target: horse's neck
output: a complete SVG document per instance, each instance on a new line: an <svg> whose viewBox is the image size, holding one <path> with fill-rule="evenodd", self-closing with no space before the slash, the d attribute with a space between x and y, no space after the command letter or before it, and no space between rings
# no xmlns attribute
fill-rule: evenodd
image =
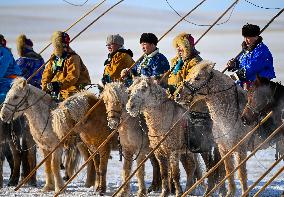
<svg viewBox="0 0 284 197"><path fill-rule="evenodd" d="M28 110L27 108L24 112L30 124L31 125L35 128L40 130L41 129L45 127L46 127L47 121L49 118L50 120L51 107L55 105L54 101L53 101L47 93L44 97L44 92L34 87L30 87L30 93L27 99L28 105ZM51 121L49 121L50 125Z"/></svg>
<svg viewBox="0 0 284 197"><path fill-rule="evenodd" d="M209 88L210 90L208 95L206 95L206 99L205 100L206 102L211 115L212 119L218 121L218 122L223 121L221 122L229 120L230 122L237 119L240 115L245 103L243 102L245 101L244 96L244 92L234 84L234 82L229 80L226 76L223 76L219 74L214 76L212 80L209 84Z"/></svg>

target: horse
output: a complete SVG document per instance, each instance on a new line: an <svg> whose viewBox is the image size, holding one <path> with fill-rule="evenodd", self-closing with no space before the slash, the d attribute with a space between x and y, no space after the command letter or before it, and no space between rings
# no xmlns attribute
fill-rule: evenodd
<svg viewBox="0 0 284 197"><path fill-rule="evenodd" d="M150 145L153 149L163 137L166 132L170 130L173 124L179 120L182 116L182 120L174 125L172 133L167 138L154 153L159 162L162 179L162 191L161 196L167 196L169 193L169 189L167 181L168 177L168 165L170 169L175 186L176 192L176 196L179 196L182 192L179 181L179 166L178 166L181 154L185 154L194 161L194 155L187 149L185 136L187 129L187 125L189 118L189 112L183 107L168 97L166 91L151 78L137 78L128 89L130 96L126 106L127 111L129 112L131 116L136 116L141 112L145 117L149 131L148 136L150 141ZM206 154L201 154L204 160L207 168L208 168L209 159ZM212 175L209 180L209 191L212 189L213 183ZM192 185L193 181L192 181L187 184L186 188L188 188ZM194 171L194 167L191 168L191 178Z"/></svg>
<svg viewBox="0 0 284 197"><path fill-rule="evenodd" d="M212 130L215 142L217 143L222 157L235 145L239 142L242 138L252 127L242 123L241 117L242 109L244 109L246 102L246 91L239 86L228 76L214 69L214 63L207 61L203 61L194 67L190 75L189 80L185 81L178 89L176 95L175 100L182 105L187 105L202 99L204 99L208 107L210 115L213 121L213 128ZM244 145L238 147L234 152L236 157L237 164L241 163L246 156L248 148L248 141L243 144ZM241 184L242 192L246 191L247 187L247 174L246 165L245 163L239 168L238 173ZM232 175L228 180L228 196L234 196L236 191L236 186ZM234 165L232 155L225 159L224 163L227 175L233 170Z"/></svg>
<svg viewBox="0 0 284 197"><path fill-rule="evenodd" d="M51 113L52 109L56 107L56 102L52 99L50 95L43 91L27 83L27 81L23 78L16 78L13 82L11 88L8 92L6 97L2 108L0 114L1 119L5 122L10 122L23 114L25 115L29 123L30 131L33 138L39 148L41 152L43 157L46 157L49 152L59 143L59 139L57 135L54 131L51 122ZM57 192L63 187L64 183L62 178L60 174L60 170L61 158L63 147L59 146L45 162L45 176L46 174L45 184L42 191L53 191Z"/></svg>
<svg viewBox="0 0 284 197"><path fill-rule="evenodd" d="M250 125L258 121L259 118L265 115L272 110L273 112L272 116L264 123L264 129L258 132L261 138L267 138L271 133L271 132L275 130L277 126L284 122L284 104L283 100L284 96L284 86L277 82L270 81L266 78L262 78L257 75L256 79L251 88L249 88L247 98L247 102L241 116L243 123ZM280 140L282 136L278 135L282 133L281 131L271 140L277 143L276 146L277 156L284 153L283 143L284 144L283 140Z"/></svg>
<svg viewBox="0 0 284 197"><path fill-rule="evenodd" d="M58 106L52 113L52 124L56 133L60 138L66 135L84 116L91 108L92 106L96 104L99 100L96 95L86 91L81 92L77 93L63 101ZM93 153L105 140L109 136L111 132L107 125L106 110L104 103L100 102L95 110L90 115L86 121L78 127L75 128L74 137L71 137L76 139L78 135L83 142L88 148ZM106 191L106 176L108 160L110 156L110 152L112 147L116 147L115 135L111 140L102 147L94 159L96 175L95 186L96 190L100 195L104 195ZM74 144L72 139L69 143L67 140L66 144Z"/></svg>
<svg viewBox="0 0 284 197"><path fill-rule="evenodd" d="M128 95L126 91L126 87L122 83L118 82L112 82L114 83L109 83L104 86L104 89L100 96L103 100L106 106L108 125L111 129L118 129L119 137L123 155L124 159L123 170L123 180L125 181L131 172L132 164L135 158L137 166L142 162L148 152L150 152L148 136L147 135L147 128L142 119L138 118L131 117L127 112L125 108L126 103ZM150 159L153 166L153 180L148 192L151 192L152 190L157 191L159 187L160 183L160 178L158 162L155 157L151 157ZM144 179L145 169L145 165L143 165L138 171L136 175L138 180L139 190L136 196L141 196L141 197L146 195L146 188ZM130 183L129 181L120 193L119 196L130 196Z"/></svg>

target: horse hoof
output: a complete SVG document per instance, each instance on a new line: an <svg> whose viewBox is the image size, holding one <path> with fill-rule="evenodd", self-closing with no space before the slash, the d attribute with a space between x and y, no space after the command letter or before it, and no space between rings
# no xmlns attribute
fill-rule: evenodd
<svg viewBox="0 0 284 197"><path fill-rule="evenodd" d="M47 185L43 187L42 190L44 192L54 191L55 187L52 185Z"/></svg>
<svg viewBox="0 0 284 197"><path fill-rule="evenodd" d="M147 191L147 193L156 192L158 192L161 188L162 187L157 184L151 184Z"/></svg>
<svg viewBox="0 0 284 197"><path fill-rule="evenodd" d="M137 193L137 197L147 197L146 189L142 189L144 190L139 190Z"/></svg>
<svg viewBox="0 0 284 197"><path fill-rule="evenodd" d="M12 180L8 182L8 186L17 186L18 185L18 181L16 181Z"/></svg>
<svg viewBox="0 0 284 197"><path fill-rule="evenodd" d="M64 176L63 179L64 181L68 181L70 179L68 175Z"/></svg>

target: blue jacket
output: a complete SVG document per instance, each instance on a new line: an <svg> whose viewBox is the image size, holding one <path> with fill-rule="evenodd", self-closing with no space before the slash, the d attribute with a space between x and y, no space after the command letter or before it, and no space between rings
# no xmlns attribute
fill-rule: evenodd
<svg viewBox="0 0 284 197"><path fill-rule="evenodd" d="M22 76L27 79L41 66L44 64L44 61L42 57L33 51L31 51L27 53L26 52L25 57L20 57L20 58L16 60L17 65L19 66L22 71ZM41 71L36 74L29 82L32 85L36 87L41 89L41 81L43 70L42 68Z"/></svg>
<svg viewBox="0 0 284 197"><path fill-rule="evenodd" d="M242 71L243 78L240 79L241 83L246 82L244 81L252 82L256 80L256 77L257 73L260 77L264 77L270 79L271 79L275 78L275 74L273 64L273 58L271 53L266 45L262 42L261 42L251 51L245 51L239 56L238 61L238 67L237 69Z"/></svg>
<svg viewBox="0 0 284 197"><path fill-rule="evenodd" d="M10 50L7 48L0 45L0 103L2 103L4 101L5 97L11 86L13 79L11 76L16 75L16 76L20 76L21 75L21 71L19 67L15 62L14 58Z"/></svg>
<svg viewBox="0 0 284 197"><path fill-rule="evenodd" d="M144 55L144 58L138 62L136 64L132 69L131 71L134 76L144 76L148 77L155 76L160 76L170 69L170 66L168 61L166 57L162 54L158 52L158 48L157 50L153 52L154 53L148 55Z"/></svg>

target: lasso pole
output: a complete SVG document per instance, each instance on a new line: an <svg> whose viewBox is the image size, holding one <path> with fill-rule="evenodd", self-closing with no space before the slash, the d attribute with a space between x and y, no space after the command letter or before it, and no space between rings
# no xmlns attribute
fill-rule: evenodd
<svg viewBox="0 0 284 197"><path fill-rule="evenodd" d="M255 187L256 187L257 184L271 171L278 163L284 159L284 154L279 158L277 158L279 159L275 161L266 172L261 175L256 182L247 189L242 196L243 197L247 196L251 190Z"/></svg>
<svg viewBox="0 0 284 197"><path fill-rule="evenodd" d="M201 39L217 24L225 15L230 9L237 4L239 0L237 0L227 8L225 12L222 13L222 15L220 15L216 21L202 34L194 44L195 47ZM166 72L162 77L160 81L162 82L171 72L173 70L170 70Z"/></svg>
<svg viewBox="0 0 284 197"><path fill-rule="evenodd" d="M266 183L253 197L257 197L266 187L270 185L271 182L281 174L284 169L284 165L282 168L278 170L276 174L267 182Z"/></svg>
<svg viewBox="0 0 284 197"><path fill-rule="evenodd" d="M273 22L275 18L276 18L280 15L281 15L284 10L284 8L280 10L277 14L278 15L276 15L265 25L266 26L262 28L260 32L260 34ZM234 59L237 59L242 53L242 52L243 51L239 52L237 56L236 55ZM228 68L229 67L227 67L223 69L222 73L225 73Z"/></svg>
<svg viewBox="0 0 284 197"><path fill-rule="evenodd" d="M225 176L225 178L210 191L206 194L206 197L209 196L219 187L235 172L239 169L241 165L242 165L256 153L261 147L269 141L283 128L284 124L283 122L278 128L274 130L274 132L270 134L270 136L256 147L242 162L229 174Z"/></svg>
<svg viewBox="0 0 284 197"><path fill-rule="evenodd" d="M240 140L233 148L231 148L229 152L223 156L219 162L214 166L201 178L186 191L181 197L186 197L186 195L193 191L198 185L202 183L205 178L206 178L222 164L225 159L229 156L237 149L239 145L243 144L247 138L249 138L263 123L267 121L267 119L271 116L273 112L272 111L264 117L258 125L257 125Z"/></svg>

